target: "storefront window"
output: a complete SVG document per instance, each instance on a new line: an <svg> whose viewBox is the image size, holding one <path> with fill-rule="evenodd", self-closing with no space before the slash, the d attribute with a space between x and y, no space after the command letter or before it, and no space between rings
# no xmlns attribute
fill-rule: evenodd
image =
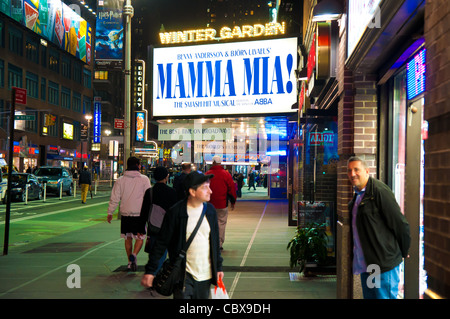
<svg viewBox="0 0 450 319"><path fill-rule="evenodd" d="M392 140L393 144L393 159L392 163L393 179L393 184L392 186L396 199L400 206L402 212L404 213L404 189L405 167L406 125L407 106L406 91L406 70L402 70L394 79L393 111L393 136Z"/></svg>

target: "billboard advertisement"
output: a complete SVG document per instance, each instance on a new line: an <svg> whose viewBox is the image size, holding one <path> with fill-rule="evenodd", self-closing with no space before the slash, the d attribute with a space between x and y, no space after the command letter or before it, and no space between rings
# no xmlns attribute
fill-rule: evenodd
<svg viewBox="0 0 450 319"><path fill-rule="evenodd" d="M97 9L96 32L95 54L97 67L108 69L121 68L123 56L123 38L124 40L122 15L123 7L123 0L107 0L103 1L99 1Z"/></svg>
<svg viewBox="0 0 450 319"><path fill-rule="evenodd" d="M94 123L93 132L93 143L101 143L101 98L99 97L94 97L94 108L93 125Z"/></svg>
<svg viewBox="0 0 450 319"><path fill-rule="evenodd" d="M69 7L59 0L0 0L0 11L9 16L26 27L84 62L89 64L91 61L91 28L89 24Z"/></svg>
<svg viewBox="0 0 450 319"><path fill-rule="evenodd" d="M297 38L285 38L281 39L188 46L155 48L153 52L152 111L152 117L169 117L249 114L275 114L296 112L290 108L297 100L297 86L295 72L297 65Z"/></svg>

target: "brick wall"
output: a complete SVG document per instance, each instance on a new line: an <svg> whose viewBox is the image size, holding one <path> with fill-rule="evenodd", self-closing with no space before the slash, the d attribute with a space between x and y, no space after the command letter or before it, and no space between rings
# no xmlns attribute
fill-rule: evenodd
<svg viewBox="0 0 450 319"><path fill-rule="evenodd" d="M425 142L425 184L424 207L424 238L425 268L428 278L427 282L428 288L427 297L439 296L445 298L450 298L450 163L450 55L448 47L450 42L450 3L446 0L427 0L425 7L425 40L427 51L427 74L424 113L424 119L428 121L429 127L428 138Z"/></svg>

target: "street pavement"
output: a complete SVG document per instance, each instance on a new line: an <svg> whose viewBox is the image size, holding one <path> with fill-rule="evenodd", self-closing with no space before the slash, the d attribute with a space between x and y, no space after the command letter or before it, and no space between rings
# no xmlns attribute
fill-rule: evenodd
<svg viewBox="0 0 450 319"><path fill-rule="evenodd" d="M120 221L116 215L111 224L106 222L106 213L111 187L105 185L98 188L96 195L85 204L81 204L78 189L75 197L70 196L47 198L46 202L32 201L27 204L12 203L8 254L0 257L0 299L59 300L148 300L152 299L163 303L172 297L164 297L139 285L148 255L142 251L138 256L138 272L129 272L126 268L127 260L123 241L120 237ZM234 211L230 211L223 254L225 278L224 283L231 300L250 300L254 302L303 299L309 300L336 299L336 276L332 274L320 274L312 278L304 277L289 268L289 256L286 247L289 240L294 235L295 227L288 227L287 200L268 200L266 190L261 189L256 192L244 193L237 203ZM4 219L5 205L0 205L0 244L4 247Z"/></svg>

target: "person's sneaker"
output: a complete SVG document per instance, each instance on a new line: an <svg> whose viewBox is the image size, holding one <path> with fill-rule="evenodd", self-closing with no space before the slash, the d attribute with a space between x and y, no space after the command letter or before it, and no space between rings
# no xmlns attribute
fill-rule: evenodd
<svg viewBox="0 0 450 319"><path fill-rule="evenodd" d="M137 270L137 257L133 254L132 253L129 257L129 260L131 264L129 269L134 272Z"/></svg>

